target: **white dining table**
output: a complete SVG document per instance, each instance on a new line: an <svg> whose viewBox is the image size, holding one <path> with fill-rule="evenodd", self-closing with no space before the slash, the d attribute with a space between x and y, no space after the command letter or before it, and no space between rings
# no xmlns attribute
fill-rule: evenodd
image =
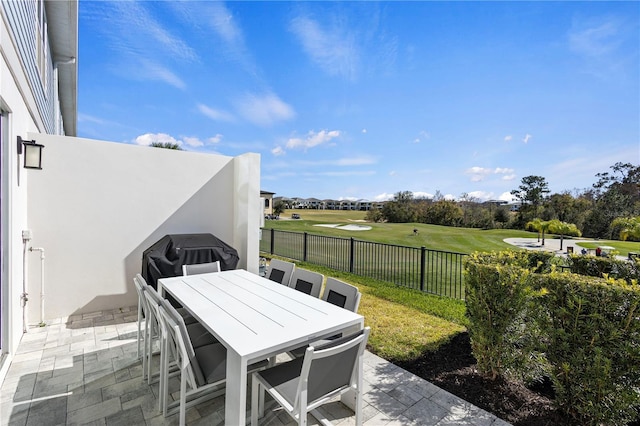
<svg viewBox="0 0 640 426"><path fill-rule="evenodd" d="M244 270L239 269L222 272L158 279L158 289L161 294L169 293L213 334L227 349L225 412L225 425L236 426L246 424L247 378L247 366L253 362L265 359L348 329L362 329L364 325L363 316Z"/></svg>

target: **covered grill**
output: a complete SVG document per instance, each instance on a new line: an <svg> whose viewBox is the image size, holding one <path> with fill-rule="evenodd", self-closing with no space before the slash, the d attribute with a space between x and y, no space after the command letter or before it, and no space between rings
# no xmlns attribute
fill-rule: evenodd
<svg viewBox="0 0 640 426"><path fill-rule="evenodd" d="M239 259L237 251L223 241L211 234L180 234L166 235L143 252L142 267L142 275L149 285L157 289L157 279L182 275L182 264L196 264L219 261L222 270L236 269Z"/></svg>

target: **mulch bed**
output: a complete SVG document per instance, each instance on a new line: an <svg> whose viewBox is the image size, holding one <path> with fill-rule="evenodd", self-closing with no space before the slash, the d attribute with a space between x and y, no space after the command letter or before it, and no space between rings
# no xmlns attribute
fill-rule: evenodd
<svg viewBox="0 0 640 426"><path fill-rule="evenodd" d="M434 352L430 352L415 360L408 362L394 362L395 364L481 408L516 426L579 426L574 420L564 415L553 406L553 390L550 383L543 383L531 388L519 383L501 379L493 381L479 374L476 368L476 361L472 354L468 333L461 333ZM640 422L637 421L628 426L640 426Z"/></svg>

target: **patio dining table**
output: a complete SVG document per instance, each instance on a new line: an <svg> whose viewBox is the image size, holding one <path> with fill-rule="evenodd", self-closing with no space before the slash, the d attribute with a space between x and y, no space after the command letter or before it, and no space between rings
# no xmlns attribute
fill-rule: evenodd
<svg viewBox="0 0 640 426"><path fill-rule="evenodd" d="M239 269L213 273L160 279L157 284L161 294L169 293L179 302L227 348L225 412L225 425L237 426L246 424L247 378L247 367L250 363L265 359L328 336L350 329L362 329L365 321L362 316L244 270Z"/></svg>

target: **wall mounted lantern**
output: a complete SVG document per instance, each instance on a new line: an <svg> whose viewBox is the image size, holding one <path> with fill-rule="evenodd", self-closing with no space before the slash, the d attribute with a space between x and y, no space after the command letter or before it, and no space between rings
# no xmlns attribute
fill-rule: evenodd
<svg viewBox="0 0 640 426"><path fill-rule="evenodd" d="M19 135L17 138L18 146L17 145L18 155L22 155L24 152L24 168L31 169L42 169L42 150L45 145L37 144L35 140L23 140Z"/></svg>

